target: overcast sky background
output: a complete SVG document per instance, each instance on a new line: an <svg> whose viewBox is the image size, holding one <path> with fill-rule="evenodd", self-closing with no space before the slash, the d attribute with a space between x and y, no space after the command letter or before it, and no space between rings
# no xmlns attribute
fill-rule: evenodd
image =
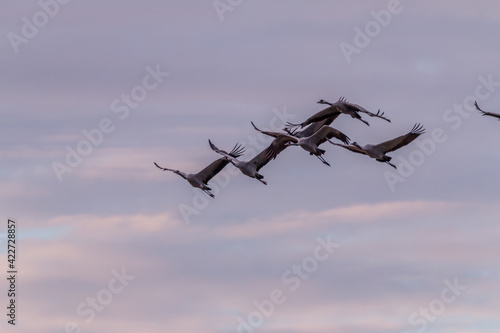
<svg viewBox="0 0 500 333"><path fill-rule="evenodd" d="M18 225L18 332L167 332L377 333L424 332L457 333L500 332L500 251L499 164L500 123L469 108L475 98L483 109L500 113L500 40L500 4L496 1L402 1L386 26L375 23L374 12L387 11L390 1L232 1L231 10L218 13L212 1L72 1L58 7L46 23L37 1L4 1L0 3L0 113L0 167L1 253L6 254L6 218L15 218ZM211 182L217 198L211 199L176 175L159 171L152 162L194 174L219 157L208 147L208 138L225 150L240 142L250 154L266 147L272 140L255 135L250 120L265 129L283 125L283 120L301 122L322 108L318 99L334 101L341 96L374 112L380 108L393 123L369 117L370 127L343 115L331 125L361 144L376 143L407 133L416 122L425 125L426 133L410 145L390 154L398 169L332 145L324 145L331 169L299 148L292 146L261 170L268 186L228 168ZM97 129L105 118L112 128L77 167L57 178L53 163L66 164L67 148L76 149L86 139L82 131ZM126 117L119 98L140 88L149 68L169 73ZM356 45L356 30L373 29L368 43L346 58L340 45ZM20 44L10 42L36 16L44 26ZM319 243L330 240L339 246L322 261L311 260ZM254 303L265 304L275 290L282 291L281 301L267 317ZM122 270L132 277L116 294L119 283L112 279ZM292 272L294 265L310 264L307 280ZM96 298L99 310L91 317L88 298ZM6 280L1 281L2 308L7 305ZM445 281L467 287L455 295ZM2 312L1 328L13 329ZM256 327L238 326L253 319ZM446 304L441 295L457 296ZM431 318L420 315L429 306ZM1 266L6 271L6 255Z"/></svg>

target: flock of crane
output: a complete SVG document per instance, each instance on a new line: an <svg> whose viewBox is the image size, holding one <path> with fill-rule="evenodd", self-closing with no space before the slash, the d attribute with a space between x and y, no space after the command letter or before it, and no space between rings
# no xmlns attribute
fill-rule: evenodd
<svg viewBox="0 0 500 333"><path fill-rule="evenodd" d="M252 121L252 125L257 131L274 138L271 144L264 150L248 161L242 161L238 159L244 154L245 149L237 143L229 153L218 148L209 140L209 144L212 150L222 156L199 172L195 174L187 174L177 170L161 167L154 161L155 166L164 171L170 171L177 174L188 181L193 187L198 188L213 198L208 182L230 163L240 170L245 175L255 179L266 185L263 175L259 174L260 169L274 159L285 149L290 146L299 146L310 154L316 156L322 163L331 166L324 158L325 150L318 147L327 141L333 145L339 146L356 153L362 154L396 168L394 164L390 163L391 157L386 154L407 145L425 132L423 126L416 123L409 132L393 139L377 144L369 144L362 146L354 142L350 143L350 137L329 125L341 114L349 115L369 126L368 122L362 118L360 114L365 114L371 117L375 117L390 122L380 111L373 113L356 104L349 103L342 96L337 102L333 103L321 100L316 103L328 105L328 107L316 113L300 124L287 123L283 133L260 130ZM483 111L475 101L475 108L485 116L491 116L500 119L500 114ZM345 144L332 142L333 137Z"/></svg>

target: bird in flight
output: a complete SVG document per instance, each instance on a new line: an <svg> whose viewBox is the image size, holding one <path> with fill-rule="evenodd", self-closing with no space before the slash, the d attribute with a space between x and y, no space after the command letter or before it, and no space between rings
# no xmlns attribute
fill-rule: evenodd
<svg viewBox="0 0 500 333"><path fill-rule="evenodd" d="M415 124L411 131L406 134L390 140L374 145L368 144L364 146L361 146L355 142L352 143L352 145L345 145L334 143L333 144L344 148L354 152L367 155L372 158L376 159L377 161L386 163L395 168L397 167L390 162L392 158L386 154L407 145L414 140L426 131L421 124Z"/></svg>
<svg viewBox="0 0 500 333"><path fill-rule="evenodd" d="M348 136L338 130L326 125L324 125L318 130L313 134L307 137L302 137L298 138L293 136L275 132L263 131L256 127L254 123L252 122L253 127L258 131L262 133L276 138L282 136L284 136L287 140L287 142L283 144L286 146L299 146L310 153L310 155L314 155L323 163L329 166L331 165L321 156L325 153L325 150L319 148L319 146L327 141L331 143L330 139L334 138L338 139L346 144L349 144L350 140Z"/></svg>
<svg viewBox="0 0 500 333"><path fill-rule="evenodd" d="M325 104L330 106L325 109L318 112L310 117L305 121L299 124L288 123L287 127L292 131L295 126L295 131L299 128L303 128L308 125L327 119L333 118L332 122L336 118L341 114L349 114L352 118L357 119L369 126L368 122L362 119L360 113L364 113L372 117L377 117L385 120L389 122L391 121L384 116L384 112L377 111L377 113L373 113L360 106L359 105L347 102L345 98L341 97L337 102L333 103L328 102L322 99L316 103L321 104Z"/></svg>
<svg viewBox="0 0 500 333"><path fill-rule="evenodd" d="M301 132L306 131L310 127L318 123L323 121L325 123L322 125L330 125L342 112L335 106L330 106L316 113L303 122L296 124L288 122L284 130L290 134L295 136L300 133L298 130L307 126L311 125ZM310 132L303 134L309 136L313 134L322 127L318 127L320 128L316 128L309 130L313 133Z"/></svg>
<svg viewBox="0 0 500 333"><path fill-rule="evenodd" d="M352 118L357 119L369 126L368 122L362 119L359 113L364 113L371 117L377 117L387 121L392 122L384 116L384 112L377 111L377 113L373 113L360 106L356 104L350 103L344 98L346 97L341 97L337 102L333 103L328 102L322 99L316 103L320 104L324 104L332 106L338 108L341 113L350 115Z"/></svg>
<svg viewBox="0 0 500 333"><path fill-rule="evenodd" d="M199 172L195 174L187 174L178 170L160 167L155 161L154 164L155 166L164 171L170 171L180 176L188 181L194 188L199 188L208 195L214 199L214 195L211 193L212 189L208 186L208 182L216 175L223 170L225 166L229 164L229 160L225 158L220 158L209 165ZM234 158L236 158L240 156L244 153L245 149L241 147L241 145L236 144L232 151L228 155Z"/></svg>
<svg viewBox="0 0 500 333"><path fill-rule="evenodd" d="M269 146L249 161L241 161L236 157L233 156L225 151L218 148L209 140L210 147L217 153L221 155L241 171L246 176L256 179L265 185L268 183L262 179L265 177L259 173L260 169L269 163L273 159L275 159L277 155L287 147L286 143L290 140L288 136L282 135L275 138Z"/></svg>
<svg viewBox="0 0 500 333"><path fill-rule="evenodd" d="M476 108L476 109L481 112L483 116L489 116L494 117L500 120L500 114L496 113L488 112L483 111L478 105L477 101L476 100L474 104Z"/></svg>
<svg viewBox="0 0 500 333"><path fill-rule="evenodd" d="M290 128L286 126L283 130L288 133L288 134L297 138L309 137L315 133L324 126L328 126L342 113L338 112L331 116L320 121L314 122L309 125L305 129L299 130L299 127Z"/></svg>

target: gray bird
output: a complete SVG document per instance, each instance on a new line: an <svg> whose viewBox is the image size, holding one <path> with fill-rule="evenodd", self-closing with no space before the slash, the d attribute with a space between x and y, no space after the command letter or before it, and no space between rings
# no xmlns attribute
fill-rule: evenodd
<svg viewBox="0 0 500 333"><path fill-rule="evenodd" d="M384 116L384 112L377 111L377 113L373 113L360 106L359 105L347 102L345 98L341 97L337 102L333 103L328 102L322 99L316 103L321 104L325 104L330 106L323 110L318 112L309 118L305 121L299 124L295 124L289 123L287 127L292 130L291 128L295 127L295 131L298 128L303 128L308 125L317 122L333 117L332 121L341 114L346 114L351 116L352 118L357 119L369 126L368 122L362 119L360 113L364 113L372 117L377 117L385 120L389 122L391 121Z"/></svg>
<svg viewBox="0 0 500 333"><path fill-rule="evenodd" d="M285 127L283 130L288 133L288 134L297 138L309 137L315 133L324 126L326 125L327 126L331 124L341 113L339 112L323 120L311 123L311 124L302 130L299 130L299 127L291 128L293 127Z"/></svg>
<svg viewBox="0 0 500 333"><path fill-rule="evenodd" d="M225 166L229 164L229 161L225 158L220 158L209 165L205 168L199 172L195 174L187 174L177 170L166 168L161 167L154 161L155 166L164 171L170 171L180 176L185 179L194 187L200 189L214 199L214 195L209 191L213 190L208 186L208 182L216 175L223 170ZM233 149L228 155L234 158L241 156L244 152L246 150L237 144Z"/></svg>
<svg viewBox="0 0 500 333"><path fill-rule="evenodd" d="M258 131L262 133L276 138L282 136L283 136L288 140L283 144L286 146L299 146L310 153L310 155L315 155L320 161L329 166L331 165L321 156L325 153L325 150L319 148L319 146L327 141L334 143L329 139L336 138L345 143L349 144L350 140L348 136L338 130L326 125L324 125L312 135L306 137L302 137L298 138L293 136L275 132L263 131L256 127L254 123L252 122L253 127Z"/></svg>
<svg viewBox="0 0 500 333"><path fill-rule="evenodd" d="M398 137L391 140L374 145L368 144L364 146L361 146L355 142L348 146L340 144L333 143L333 144L347 149L354 152L367 155L372 158L376 159L377 161L386 163L395 168L397 167L394 164L390 163L391 157L386 155L388 153L396 150L402 147L407 145L414 140L419 136L426 132L422 125L416 124L409 133Z"/></svg>
<svg viewBox="0 0 500 333"><path fill-rule="evenodd" d="M277 155L287 147L286 143L290 141L287 135L282 135L275 138L269 146L249 161L239 161L237 158L218 148L209 140L210 147L217 153L221 155L241 171L246 176L256 179L267 186L267 182L263 180L264 176L259 173L260 169L270 162L271 160L275 159Z"/></svg>

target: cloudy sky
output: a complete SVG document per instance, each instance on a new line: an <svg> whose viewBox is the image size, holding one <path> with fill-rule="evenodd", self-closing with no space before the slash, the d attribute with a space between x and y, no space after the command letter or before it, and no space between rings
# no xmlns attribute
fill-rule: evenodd
<svg viewBox="0 0 500 333"><path fill-rule="evenodd" d="M6 247L7 218L16 220L18 231L17 328L7 324L8 317L2 313L1 331L36 332L148 332L379 333L424 332L457 333L500 332L500 263L499 152L500 123L472 109L474 99L487 111L500 112L500 42L500 4L496 1L412 1L408 0L338 1L195 0L1 1L0 6L0 139L1 270L7 272ZM269 185L265 186L229 167L210 182L216 196L213 200L176 175L158 170L152 162L194 174L219 157L208 147L208 138L225 150L240 142L247 148L246 160L272 141L254 132L250 120L263 128L279 130L286 121L301 122L322 108L318 99L334 101L341 96L372 111L382 110L393 122L370 118L370 127L345 115L331 124L360 144L377 143L407 133L416 122L424 125L427 132L410 145L390 154L398 169L331 145L325 146L331 169L298 148L292 146L261 170ZM0 282L2 309L8 305L7 280Z"/></svg>

